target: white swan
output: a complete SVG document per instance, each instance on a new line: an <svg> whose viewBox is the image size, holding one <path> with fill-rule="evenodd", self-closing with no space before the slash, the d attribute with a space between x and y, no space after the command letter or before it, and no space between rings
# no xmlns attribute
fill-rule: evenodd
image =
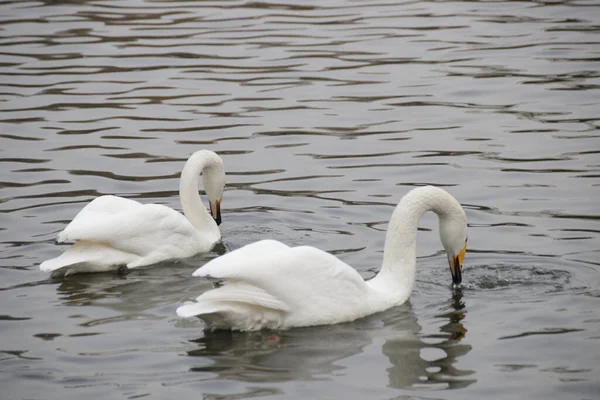
<svg viewBox="0 0 600 400"><path fill-rule="evenodd" d="M136 201L111 195L107 195L96 198L79 212L73 220L58 236L57 242L76 242L60 256L43 262L40 266L40 270L51 272L53 277L82 272L99 272L112 270L124 266L131 268L154 264L166 260L190 257L198 253L209 251L220 238L220 232L218 226L221 222L220 205L225 182L225 176L221 158L214 151L202 150L192 154L185 164L181 174L179 193L184 215L166 206L157 204L142 204ZM198 180L201 173L210 208L210 214L202 203L198 190Z"/></svg>
<svg viewBox="0 0 600 400"><path fill-rule="evenodd" d="M461 283L462 262L466 251L467 229L465 212L455 198L445 191L435 187L428 186L414 189L403 197L394 211L387 230L382 268L372 280L364 281L357 271L334 256L313 247L304 246L291 248L275 240L265 240L253 243L211 261L194 272L193 276L228 280L223 286L208 291L199 296L195 302L189 302L177 309L177 314L182 317L198 316L206 322L207 328L218 329L254 330L265 328L276 329L347 322L402 304L409 298L415 281L416 263L416 235L418 222L422 214L433 210L439 217L440 237L448 257L452 277L455 284Z"/></svg>

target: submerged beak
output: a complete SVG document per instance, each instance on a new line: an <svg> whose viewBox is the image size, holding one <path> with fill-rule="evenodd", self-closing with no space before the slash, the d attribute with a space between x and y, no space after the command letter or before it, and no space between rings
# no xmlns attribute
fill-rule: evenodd
<svg viewBox="0 0 600 400"><path fill-rule="evenodd" d="M221 199L220 199L213 203L209 201L210 212L215 221L217 225L221 225L221 214L220 209Z"/></svg>
<svg viewBox="0 0 600 400"><path fill-rule="evenodd" d="M449 264L453 282L456 286L457 285L461 284L462 280L462 265L464 257L466 253L466 245L460 252L457 256L449 256Z"/></svg>

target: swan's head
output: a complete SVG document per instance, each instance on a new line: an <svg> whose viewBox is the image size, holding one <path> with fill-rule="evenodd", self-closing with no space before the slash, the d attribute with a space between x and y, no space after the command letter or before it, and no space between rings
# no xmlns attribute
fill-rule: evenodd
<svg viewBox="0 0 600 400"><path fill-rule="evenodd" d="M463 260L465 256L467 247L467 231L466 214L459 204L451 213L440 217L440 234L441 240L447 254L453 283L457 285L462 282L462 270Z"/></svg>
<svg viewBox="0 0 600 400"><path fill-rule="evenodd" d="M203 170L202 177L203 175L203 183L207 197L208 196L210 212L218 226L221 224L221 213L220 208L222 200L225 183L225 175L221 159L214 155L218 158L218 162L208 163Z"/></svg>
<svg viewBox="0 0 600 400"><path fill-rule="evenodd" d="M215 152L208 150L200 150L192 154L185 164L181 174L180 185L180 195L182 207L185 215L193 225L199 228L206 224L206 210L199 199L198 192L198 176L202 175L204 189L209 201L210 209L210 214L218 226L221 222L220 208L225 184L225 174L222 160ZM210 228L215 228L211 223Z"/></svg>
<svg viewBox="0 0 600 400"><path fill-rule="evenodd" d="M214 219L217 225L220 225L222 221L221 216L220 209L221 199L220 199L214 202L209 202L209 204L210 212Z"/></svg>

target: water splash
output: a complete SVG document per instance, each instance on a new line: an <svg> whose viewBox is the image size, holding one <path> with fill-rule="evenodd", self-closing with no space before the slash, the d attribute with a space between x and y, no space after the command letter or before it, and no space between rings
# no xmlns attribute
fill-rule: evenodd
<svg viewBox="0 0 600 400"><path fill-rule="evenodd" d="M528 287L539 288L544 292L562 291L567 287L571 280L571 273L565 270L557 269L550 269L545 267L529 265L530 266L503 264L487 265L472 266L468 268L469 280L463 283L463 288L469 290L499 290L524 286Z"/></svg>

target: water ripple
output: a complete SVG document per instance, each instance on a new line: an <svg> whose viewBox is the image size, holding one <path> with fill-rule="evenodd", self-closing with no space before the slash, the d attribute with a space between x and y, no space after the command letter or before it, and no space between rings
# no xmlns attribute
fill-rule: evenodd
<svg viewBox="0 0 600 400"><path fill-rule="evenodd" d="M598 141L600 137L599 7L596 1L509 2L315 1L65 1L2 1L0 81L0 273L2 280L3 327L5 372L1 386L14 397L84 398L172 396L171 389L214 397L246 397L276 394L292 398L357 397L396 398L402 390L462 390L457 396L477 398L505 392L505 381L522 397L562 398L565 390L581 398L595 397L587 385L598 372L592 338L597 338L597 310L599 280ZM462 298L448 289L448 272L433 215L423 217L418 234L419 275L412 310L400 307L391 314L348 327L283 334L279 343L249 336L200 338L200 323L178 326L173 313L177 305L206 287L188 278L193 270L215 254L119 276L78 277L52 282L37 269L40 262L62 252L54 238L85 204L100 194L114 194L180 209L177 189L184 160L201 147L221 153L228 176L222 207L223 252L269 236L293 245L314 245L334 253L367 277L379 268L389 215L403 194L414 187L432 183L450 190L465 206L470 226ZM494 340L528 336L526 350L516 341ZM566 384L556 377L567 373L579 381ZM249 391L248 378L260 387Z"/></svg>

